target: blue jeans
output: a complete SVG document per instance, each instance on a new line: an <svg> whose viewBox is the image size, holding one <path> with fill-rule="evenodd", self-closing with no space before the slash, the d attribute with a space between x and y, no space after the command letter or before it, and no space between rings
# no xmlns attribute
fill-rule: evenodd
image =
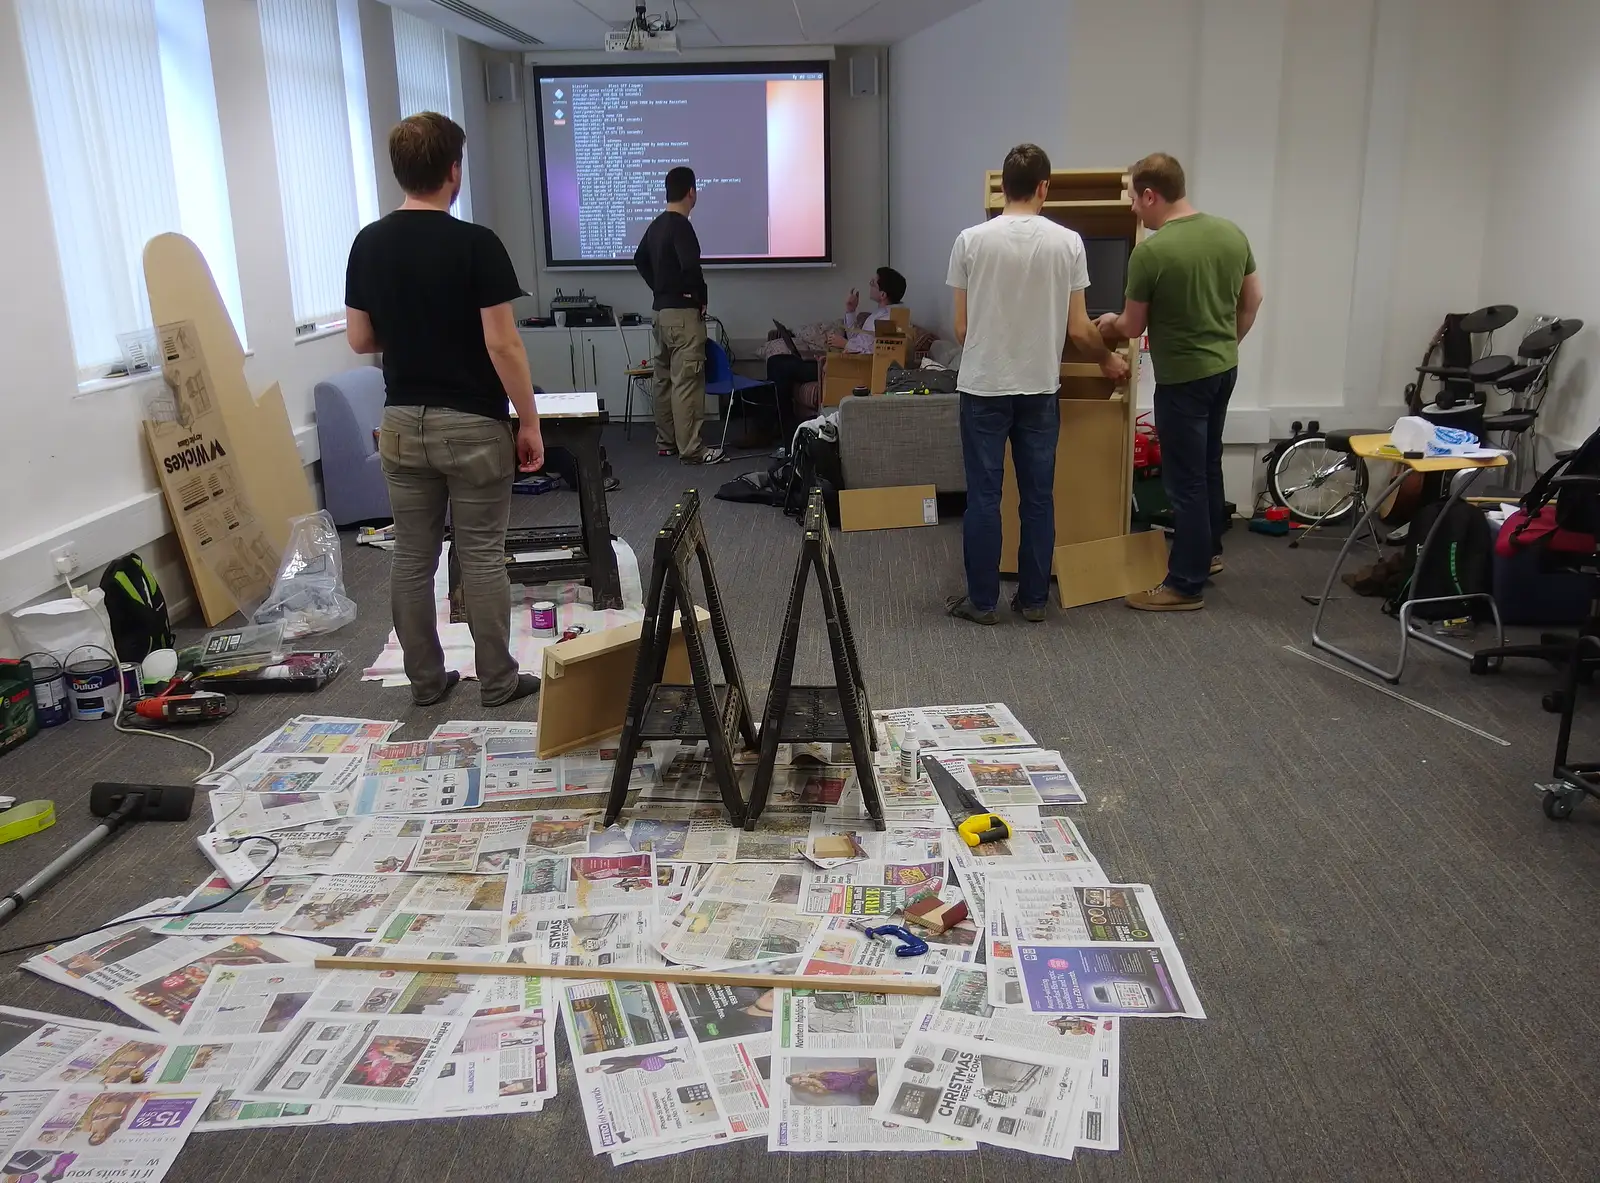
<svg viewBox="0 0 1600 1183"><path fill-rule="evenodd" d="M993 610L998 604L1001 551L1001 501L1007 440L1010 444L1019 493L1018 605L1031 608L1047 604L1054 541L1053 489L1060 416L1056 394L981 396L961 393L960 424L968 500L963 523L964 559L968 598L979 611Z"/></svg>
<svg viewBox="0 0 1600 1183"><path fill-rule="evenodd" d="M1229 401L1237 379L1237 368L1191 382L1156 386L1154 399L1155 425L1161 448L1162 482L1173 512L1174 528L1166 586L1182 595L1199 595L1208 579L1211 558L1222 553L1222 534L1227 524L1222 467L1223 431Z"/></svg>

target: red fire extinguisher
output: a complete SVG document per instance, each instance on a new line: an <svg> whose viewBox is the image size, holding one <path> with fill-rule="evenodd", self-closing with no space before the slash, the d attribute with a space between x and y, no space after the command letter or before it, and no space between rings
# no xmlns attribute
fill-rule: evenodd
<svg viewBox="0 0 1600 1183"><path fill-rule="evenodd" d="M1158 474L1161 462L1161 446L1149 412L1138 416L1136 420L1133 448L1133 463L1136 473L1142 477L1150 477Z"/></svg>

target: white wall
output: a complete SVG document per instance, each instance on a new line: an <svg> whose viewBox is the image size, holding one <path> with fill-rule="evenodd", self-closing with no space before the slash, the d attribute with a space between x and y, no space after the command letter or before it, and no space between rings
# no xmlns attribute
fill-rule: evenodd
<svg viewBox="0 0 1600 1183"><path fill-rule="evenodd" d="M47 552L71 538L76 544L87 570L136 547L154 562L169 603L183 610L190 592L139 425L148 380L80 394L14 0L0 0L0 110L0 152L8 163L8 183L0 188L0 224L7 226L6 283L0 285L0 356L7 358L7 380L0 384L0 416L6 425L8 459L23 491L26 511L0 516L0 609L14 607L60 586ZM318 379L360 363L341 335L295 342L287 258L256 5L235 0L205 0L206 15L249 346L246 376L257 393L278 382L306 462L316 459L311 390ZM386 93L380 69L369 83L369 101L376 107L387 92L396 110L391 49ZM387 15L373 0L363 0L376 14Z"/></svg>
<svg viewBox="0 0 1600 1183"><path fill-rule="evenodd" d="M831 70L832 148L831 166L834 266L821 268L709 268L709 312L722 320L730 336L738 340L764 340L774 318L795 325L842 316L844 297L852 286L864 292L873 269L889 261L886 229L887 171L883 142L888 96L851 98L847 56L864 51L840 49ZM520 315L545 314L557 286L571 294L581 287L621 312L650 313L650 293L631 268L616 270L547 271L544 266L544 236L538 186L536 129L527 121L525 102L486 104L487 132L476 155L471 140L467 150L477 169L488 154L492 212L475 211L476 220L493 227L507 246L524 288L535 295L519 304ZM914 289L908 298L919 323L923 306ZM465 80L482 89L480 66ZM484 57L512 58L483 50Z"/></svg>
<svg viewBox="0 0 1600 1183"><path fill-rule="evenodd" d="M1197 205L1238 222L1253 241L1269 303L1244 349L1229 439L1248 443L1286 435L1292 418L1320 417L1325 424L1380 422L1397 412L1410 371L1444 312L1476 306L1498 106L1499 0L1123 0L1115 5L1046 0L987 0L891 47L891 260L919 286L942 285L950 244L961 228L981 218L981 178L1017 141L1038 141L1059 168L1125 166L1150 151L1169 150L1184 162ZM950 322L949 295L941 293L939 324Z"/></svg>
<svg viewBox="0 0 1600 1183"><path fill-rule="evenodd" d="M1527 316L1543 313L1584 319L1587 327L1564 347L1541 420L1541 432L1553 448L1574 447L1600 426L1600 271L1600 226L1586 209L1600 185L1600 7L1590 0L1521 0L1516 13L1516 39L1509 42L1499 64L1507 76L1505 131L1493 155L1493 184L1480 303L1513 303ZM1503 330L1496 345L1508 352L1521 331L1519 326Z"/></svg>

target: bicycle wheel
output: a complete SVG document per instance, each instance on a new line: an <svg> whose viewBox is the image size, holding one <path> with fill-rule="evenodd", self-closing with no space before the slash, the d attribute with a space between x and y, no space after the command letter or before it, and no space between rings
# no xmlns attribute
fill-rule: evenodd
<svg viewBox="0 0 1600 1183"><path fill-rule="evenodd" d="M1288 508L1293 519L1303 524L1310 524L1320 520L1337 521L1353 511L1368 486L1365 462L1350 454L1329 449L1323 433L1312 433L1297 438L1284 447L1268 470L1267 489L1276 504Z"/></svg>

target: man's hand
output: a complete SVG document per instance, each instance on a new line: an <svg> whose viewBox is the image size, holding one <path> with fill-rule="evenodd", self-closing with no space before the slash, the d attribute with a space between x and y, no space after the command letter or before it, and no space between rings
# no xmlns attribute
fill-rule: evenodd
<svg viewBox="0 0 1600 1183"><path fill-rule="evenodd" d="M541 430L537 421L520 421L516 441L519 472L536 472L543 468L545 456Z"/></svg>
<svg viewBox="0 0 1600 1183"><path fill-rule="evenodd" d="M1096 325L1107 344L1112 346L1123 339L1118 327L1119 314L1107 312L1096 318Z"/></svg>
<svg viewBox="0 0 1600 1183"><path fill-rule="evenodd" d="M1115 382L1125 381L1130 376L1131 370L1128 362L1122 354L1113 351L1100 365L1101 372L1107 378Z"/></svg>
<svg viewBox="0 0 1600 1183"><path fill-rule="evenodd" d="M831 348L843 350L848 348L848 338L842 334L837 332L831 332L826 339L826 344Z"/></svg>
<svg viewBox="0 0 1600 1183"><path fill-rule="evenodd" d="M858 289L852 288L848 294L845 306L847 313L853 314L858 310L860 297Z"/></svg>

